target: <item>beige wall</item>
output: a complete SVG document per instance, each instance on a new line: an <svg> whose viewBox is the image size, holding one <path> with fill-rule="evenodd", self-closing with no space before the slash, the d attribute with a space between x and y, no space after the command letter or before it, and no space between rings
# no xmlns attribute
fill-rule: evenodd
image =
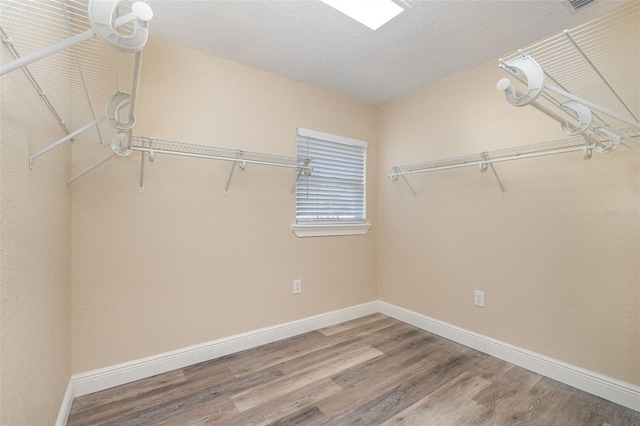
<svg viewBox="0 0 640 426"><path fill-rule="evenodd" d="M294 170L251 165L234 174L228 197L222 194L231 164L217 161L161 156L146 165L145 193L138 193L140 153L128 158L116 158L75 182L72 195L73 333L73 372L78 373L349 306L376 300L377 218L377 172L376 109L366 104L152 38L145 48L136 134L187 142L295 156L296 126L368 141L368 209L373 228L366 236L298 238L289 230L295 219L295 197L288 195L296 177ZM79 147L74 148L74 163L83 164L85 157L98 158L108 153L108 147ZM292 295L292 279L302 278L303 292Z"/></svg>
<svg viewBox="0 0 640 426"><path fill-rule="evenodd" d="M0 425L33 425L54 424L71 374L70 275L70 192L67 187L70 159L70 147L61 147L36 160L33 170L28 169L29 155L63 136L62 130L22 72L16 71L1 78L0 123L0 271Z"/></svg>
<svg viewBox="0 0 640 426"><path fill-rule="evenodd" d="M493 61L376 110L362 103L155 39L145 50L136 134L295 156L295 128L299 126L370 141L368 211L374 227L366 237L296 238L290 231L296 201L288 194L295 176L291 170L253 166L235 174L227 197L222 194L231 164L158 155L155 162L146 164L145 193L138 193L139 155L113 160L73 184L73 372L78 373L379 298L476 332L632 383L639 383L640 296L638 291L639 217L611 217L607 211L638 211L638 159L623 149L585 162L578 153L495 165L509 193L503 198L492 175L470 168L409 177L420 196L415 198L402 182L392 183L385 176L393 165L500 148L562 137L558 125L532 108L511 108L494 86L504 76ZM109 153L108 147L76 147L73 161L81 164ZM486 308L475 308L472 303L473 289L486 291ZM303 279L303 294L295 296L290 292L293 278Z"/></svg>
<svg viewBox="0 0 640 426"><path fill-rule="evenodd" d="M638 213L640 196L639 157L623 147L610 155L593 154L593 159L584 162L580 153L495 164L508 193L504 199L491 172L481 173L477 167L422 174L408 178L420 196L415 197L401 180L392 184L384 175L394 166L564 137L557 123L532 108L512 108L494 86L504 75L494 60L385 106L380 113L379 190L379 299L526 349L634 384L640 384L640 318L639 267L640 220ZM473 289L485 291L486 308L473 307ZM611 217L607 211L629 212L631 216Z"/></svg>
<svg viewBox="0 0 640 426"><path fill-rule="evenodd" d="M640 238L638 158L623 150L584 161L578 153L495 165L509 193L503 198L492 175L470 168L409 177L420 196L415 198L402 182L391 183L385 176L395 165L540 141L562 136L556 123L531 108L511 108L494 86L504 76L493 61L378 109L360 102L158 40L151 40L145 52L136 134L295 156L295 127L304 127L368 141L368 212L373 228L366 236L297 239L289 229L295 218L295 199L288 194L296 176L293 170L248 165L246 171L236 171L227 197L223 190L231 164L158 155L155 162L146 164L145 193L138 193L140 154L112 160L73 183L71 195L65 184L69 174L70 148L62 147L38 160L32 172L26 167L28 154L61 136L60 128L19 71L2 77L0 205L0 424L51 424L55 418L71 372L77 373L378 299L631 383L640 384L640 305L639 280ZM109 153L109 146L76 145L73 150L73 164L82 166ZM486 291L486 308L475 308L472 303L473 289ZM293 278L303 279L303 294L293 295L291 289ZM613 217L609 211L631 212L631 216Z"/></svg>

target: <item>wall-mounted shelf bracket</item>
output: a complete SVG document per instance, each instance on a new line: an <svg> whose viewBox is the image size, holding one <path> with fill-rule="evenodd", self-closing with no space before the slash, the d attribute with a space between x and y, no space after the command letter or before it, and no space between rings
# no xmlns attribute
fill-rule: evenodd
<svg viewBox="0 0 640 426"><path fill-rule="evenodd" d="M501 190L501 195L504 196L506 195L506 191L494 167L492 162L489 162L490 158L489 153L485 151L485 152L480 153L480 156L487 161L480 164L479 166L481 172L484 172L490 167L497 182Z"/></svg>
<svg viewBox="0 0 640 426"><path fill-rule="evenodd" d="M297 183L300 179L301 175L310 176L312 172L312 168L310 167L309 166L311 160L309 159L304 159L303 164L303 166L298 169L294 183L290 191L290 195L292 195L296 189Z"/></svg>
<svg viewBox="0 0 640 426"><path fill-rule="evenodd" d="M104 116L96 120L65 136L52 144L33 154L29 158L29 168L32 169L33 167L33 160L45 154L55 148L74 138L80 134L93 127L96 126L106 118Z"/></svg>
<svg viewBox="0 0 640 426"><path fill-rule="evenodd" d="M246 152L242 150L238 150L237 153L237 157L239 161L233 161L231 169L225 187L224 194L226 197L229 193L229 188L233 174L237 165L243 171L246 167L246 163L243 158L244 156L244 152Z"/></svg>
<svg viewBox="0 0 640 426"><path fill-rule="evenodd" d="M391 176L392 181L396 181L401 177L407 185L413 194L413 195L417 197L418 195L410 183L404 175L400 173L400 171L399 167L393 167L395 174Z"/></svg>
<svg viewBox="0 0 640 426"><path fill-rule="evenodd" d="M69 185L74 181L85 174L98 167L106 162L115 156L115 155L116 154L112 153L111 154L104 158L94 163L88 167L78 173L72 177L67 181L68 186Z"/></svg>
<svg viewBox="0 0 640 426"><path fill-rule="evenodd" d="M140 179L139 192L142 193L144 192L144 184L145 156L145 152L142 152L141 158ZM146 153L150 162L154 161L155 157L155 154L153 150L152 144L153 143L149 142L149 151L147 152Z"/></svg>

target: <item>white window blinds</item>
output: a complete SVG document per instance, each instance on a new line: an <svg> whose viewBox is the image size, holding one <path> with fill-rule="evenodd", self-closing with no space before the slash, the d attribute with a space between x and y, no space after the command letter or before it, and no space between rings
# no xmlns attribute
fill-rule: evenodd
<svg viewBox="0 0 640 426"><path fill-rule="evenodd" d="M366 184L366 142L299 128L297 139L297 158L310 159L312 170L311 175L302 174L296 184L296 223L364 223L366 219Z"/></svg>

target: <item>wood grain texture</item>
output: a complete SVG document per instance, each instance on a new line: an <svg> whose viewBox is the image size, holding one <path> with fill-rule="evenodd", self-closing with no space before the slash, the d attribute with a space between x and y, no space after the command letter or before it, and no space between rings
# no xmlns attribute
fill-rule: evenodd
<svg viewBox="0 0 640 426"><path fill-rule="evenodd" d="M340 426L347 425L555 425L640 426L640 413L612 403L382 315L376 314L259 347L74 399L68 424L75 425L304 425Z"/></svg>

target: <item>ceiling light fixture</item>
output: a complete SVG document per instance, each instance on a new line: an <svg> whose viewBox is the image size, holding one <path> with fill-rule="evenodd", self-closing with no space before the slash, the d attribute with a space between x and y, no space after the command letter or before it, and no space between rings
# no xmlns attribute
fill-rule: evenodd
<svg viewBox="0 0 640 426"><path fill-rule="evenodd" d="M399 0L398 3L392 0L321 0L321 1L364 25L373 30L376 30L406 9L397 4L400 3L409 8L410 6L406 0Z"/></svg>

